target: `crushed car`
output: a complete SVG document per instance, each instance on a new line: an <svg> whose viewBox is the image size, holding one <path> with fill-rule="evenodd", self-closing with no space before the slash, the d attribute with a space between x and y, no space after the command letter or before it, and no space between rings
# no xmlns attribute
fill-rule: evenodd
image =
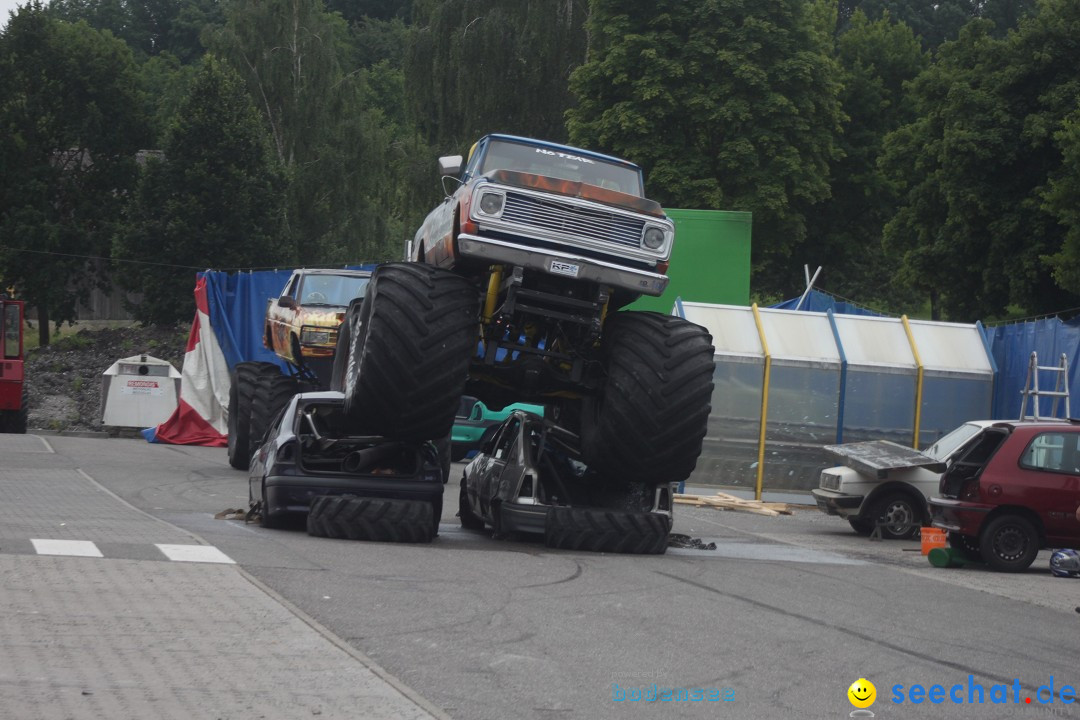
<svg viewBox="0 0 1080 720"><path fill-rule="evenodd" d="M588 468L581 460L578 436L535 414L515 409L465 468L460 486L459 515L462 527L479 531L490 525L496 536L518 533L543 534L548 547L605 552L660 554L666 550L671 529L674 485L639 483L628 493L624 482L616 482Z"/></svg>
<svg viewBox="0 0 1080 720"><path fill-rule="evenodd" d="M344 409L343 395L338 392L327 391L296 394L272 421L264 440L251 457L249 477L249 514L258 516L263 527L278 528L287 524L290 517L306 515L307 531L314 536L346 539L400 542L429 542L437 535L442 509L444 481L437 451L433 443L410 443L354 433Z"/></svg>

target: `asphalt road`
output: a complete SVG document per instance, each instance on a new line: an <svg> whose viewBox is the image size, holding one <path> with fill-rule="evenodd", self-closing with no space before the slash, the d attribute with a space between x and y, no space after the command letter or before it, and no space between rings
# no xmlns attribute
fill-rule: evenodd
<svg viewBox="0 0 1080 720"><path fill-rule="evenodd" d="M1044 552L1028 574L1002 575L978 568L934 569L917 553L917 542L872 542L851 533L844 522L809 509L781 518L678 507L675 531L718 543L715 551L671 550L664 556L634 557L549 550L534 540L499 540L457 527L455 479L448 488L439 538L426 547L313 539L300 528L274 531L212 516L222 510L247 506L246 476L228 467L224 449L156 446L139 441L49 437L57 455L40 458L43 465L77 468L130 504L211 544L280 596L452 717L463 719L545 718L733 717L805 718L846 717L855 709L846 696L849 684L863 677L877 687L877 700L869 709L879 718L953 718L1080 717L1075 704L1039 703L1039 686L1080 688L1076 634L1080 626L1080 582L1051 577ZM701 689L725 700L635 702L638 692L648 697L654 688ZM914 703L908 694L914 686L943 686L941 701ZM257 656L265 644L254 636L246 650Z"/></svg>

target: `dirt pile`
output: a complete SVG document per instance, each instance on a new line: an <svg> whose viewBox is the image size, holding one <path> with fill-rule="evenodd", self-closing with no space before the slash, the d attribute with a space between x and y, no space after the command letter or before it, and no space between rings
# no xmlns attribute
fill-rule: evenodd
<svg viewBox="0 0 1080 720"><path fill-rule="evenodd" d="M26 384L29 395L29 428L59 431L102 431L101 389L103 372L118 360L143 353L169 362L180 371L190 327L134 327L87 329L65 335L49 346L32 350L28 355L26 370Z"/></svg>

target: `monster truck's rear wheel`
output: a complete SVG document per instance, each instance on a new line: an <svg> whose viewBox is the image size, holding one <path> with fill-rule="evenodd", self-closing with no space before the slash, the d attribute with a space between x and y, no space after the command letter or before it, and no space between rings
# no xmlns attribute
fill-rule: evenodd
<svg viewBox="0 0 1080 720"><path fill-rule="evenodd" d="M425 543L430 542L434 536L438 521L432 504L427 502L363 498L351 496L319 496L312 501L307 517L307 532L313 536L340 539L363 540L390 542Z"/></svg>
<svg viewBox="0 0 1080 720"><path fill-rule="evenodd" d="M252 402L258 391L259 379L263 376L280 375L280 371L275 364L262 362L241 362L236 365L230 376L231 381L227 422L228 432L228 457L230 465L235 469L248 470L253 448L251 442L250 429Z"/></svg>
<svg viewBox="0 0 1080 720"><path fill-rule="evenodd" d="M586 400L582 414L582 439L584 459L589 466L602 474L628 482L655 484L685 480L693 470L701 450L711 406L714 361L710 335L701 327L677 317L648 312L621 312L610 316L604 326L603 355L607 375L598 400Z"/></svg>
<svg viewBox="0 0 1080 720"><path fill-rule="evenodd" d="M275 375L265 375L259 378L258 389L252 401L249 426L250 442L253 448L261 444L268 428L276 415L298 391L298 385L295 379L279 372Z"/></svg>
<svg viewBox="0 0 1080 720"><path fill-rule="evenodd" d="M466 278L422 263L392 263L379 266L372 275L360 313L350 316L348 360L344 375L345 408L361 432L414 441L442 438L450 432L465 384L469 363L477 345L479 294Z"/></svg>
<svg viewBox="0 0 1080 720"><path fill-rule="evenodd" d="M655 513L641 512L630 512L591 508L551 507L548 511L545 526L545 543L548 547L573 550L635 554L661 554L665 552L671 527L671 519L667 516Z"/></svg>
<svg viewBox="0 0 1080 720"><path fill-rule="evenodd" d="M351 344L352 330L362 309L363 298L356 298L351 301L346 312L345 320L339 327L332 368L330 383L330 391L344 392L345 376Z"/></svg>

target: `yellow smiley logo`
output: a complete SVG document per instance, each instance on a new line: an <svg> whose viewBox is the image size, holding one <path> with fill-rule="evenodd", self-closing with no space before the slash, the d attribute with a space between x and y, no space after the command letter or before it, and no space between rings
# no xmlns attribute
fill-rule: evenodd
<svg viewBox="0 0 1080 720"><path fill-rule="evenodd" d="M848 689L848 698L852 705L857 708L867 708L875 702L876 698L876 689L874 685L864 678L860 678L851 685Z"/></svg>

